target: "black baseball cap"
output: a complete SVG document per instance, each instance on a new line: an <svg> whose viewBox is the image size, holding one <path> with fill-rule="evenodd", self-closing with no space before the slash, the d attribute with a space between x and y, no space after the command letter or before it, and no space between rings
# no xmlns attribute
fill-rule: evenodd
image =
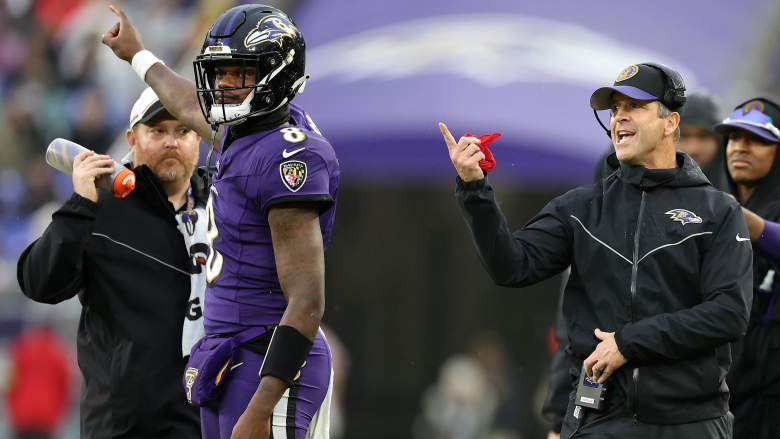
<svg viewBox="0 0 780 439"><path fill-rule="evenodd" d="M756 97L740 104L736 106L733 112L724 120L720 123L714 126L715 131L726 136L734 129L740 129L748 131L772 143L780 143L780 129L774 124L774 120L780 121L780 106L776 103L764 97Z"/></svg>
<svg viewBox="0 0 780 439"><path fill-rule="evenodd" d="M591 95L590 104L594 110L606 110L612 106L612 96L616 92L637 100L650 101L660 101L673 110L681 106L672 102L665 102L666 91L672 87L671 82L661 69L647 64L633 64L621 70L613 85L599 88Z"/></svg>

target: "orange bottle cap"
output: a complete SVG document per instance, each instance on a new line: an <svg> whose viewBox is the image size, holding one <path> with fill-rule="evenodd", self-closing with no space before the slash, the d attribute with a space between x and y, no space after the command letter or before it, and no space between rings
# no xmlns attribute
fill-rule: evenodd
<svg viewBox="0 0 780 439"><path fill-rule="evenodd" d="M116 198L125 198L134 190L136 181L134 173L129 169L125 168L118 173L113 182L113 193Z"/></svg>

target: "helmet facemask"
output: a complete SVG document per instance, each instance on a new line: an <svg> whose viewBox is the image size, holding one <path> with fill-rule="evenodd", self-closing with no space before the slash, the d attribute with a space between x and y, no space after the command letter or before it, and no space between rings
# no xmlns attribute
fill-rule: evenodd
<svg viewBox="0 0 780 439"><path fill-rule="evenodd" d="M273 112L288 102L289 96L275 96L272 85L278 81L283 81L288 73L284 70L292 61L295 55L292 48L284 58L279 52L268 52L259 58L251 58L240 55L234 56L211 56L207 54L198 56L194 64L197 90L202 112L209 123L234 125L254 116L260 116ZM240 78L241 85L227 87L217 87L216 72L221 67L239 68L238 72L231 72ZM246 93L246 97L240 102L229 102L232 95Z"/></svg>
<svg viewBox="0 0 780 439"><path fill-rule="evenodd" d="M213 125L225 124L235 125L251 117L267 115L284 106L301 90L308 77L305 73L305 42L299 30L287 15L275 8L263 5L242 5L228 10L213 24L206 37L201 54L197 56L194 63L196 87L202 112L207 121ZM221 67L226 68L229 75L237 75L238 80L217 82L216 74ZM240 103L236 99L236 95L243 99ZM252 81L252 72L256 81Z"/></svg>

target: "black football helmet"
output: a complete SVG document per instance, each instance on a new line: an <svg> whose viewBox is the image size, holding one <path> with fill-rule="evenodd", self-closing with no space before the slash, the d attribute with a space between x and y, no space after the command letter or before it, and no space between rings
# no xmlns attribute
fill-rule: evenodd
<svg viewBox="0 0 780 439"><path fill-rule="evenodd" d="M254 116L259 116L270 113L291 101L298 92L302 90L308 77L305 73L305 41L300 31L290 17L279 9L270 6L254 4L234 7L222 14L209 29L202 48L194 63L196 85L201 109L208 123L234 125ZM238 87L217 88L215 81L215 70L220 65L241 67L241 79L248 68L256 71L255 84L247 84L245 78ZM248 89L250 93L242 103L225 104L224 93Z"/></svg>

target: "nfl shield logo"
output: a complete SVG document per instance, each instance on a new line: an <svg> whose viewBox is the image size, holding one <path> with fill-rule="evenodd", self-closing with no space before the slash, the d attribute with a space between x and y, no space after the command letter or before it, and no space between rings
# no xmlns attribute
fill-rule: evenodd
<svg viewBox="0 0 780 439"><path fill-rule="evenodd" d="M302 187L306 180L307 174L307 166L303 161L292 160L282 163L280 166L280 172L283 183L291 192L297 192Z"/></svg>

